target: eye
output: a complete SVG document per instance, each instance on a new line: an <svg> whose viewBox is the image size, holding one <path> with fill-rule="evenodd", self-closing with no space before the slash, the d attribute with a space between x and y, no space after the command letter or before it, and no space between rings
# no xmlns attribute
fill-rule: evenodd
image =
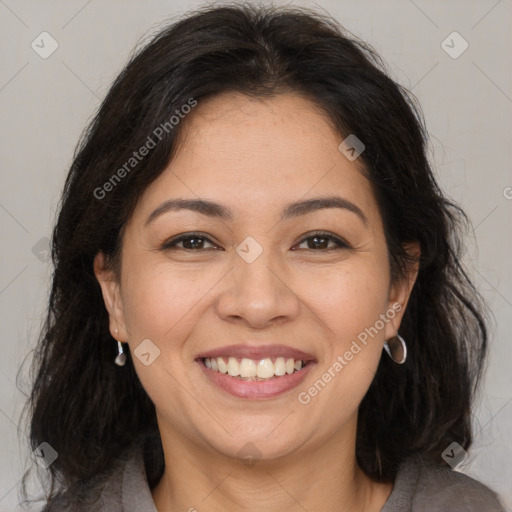
<svg viewBox="0 0 512 512"><path fill-rule="evenodd" d="M161 248L164 250L174 248L186 250L198 250L205 249L205 244L211 244L213 248L219 248L205 236L199 233L187 233L189 234L179 236L164 243ZM179 244L184 244L181 246L177 245Z"/></svg>
<svg viewBox="0 0 512 512"><path fill-rule="evenodd" d="M300 250L302 244L307 243L307 247L302 247L302 249L311 250L336 250L345 248L346 249L350 248L349 244L340 238L329 233L321 232L316 232L305 238L297 245ZM331 241L334 245L328 246ZM294 247L292 250L296 250Z"/></svg>
<svg viewBox="0 0 512 512"><path fill-rule="evenodd" d="M301 241L298 245L292 247L292 250L301 249L317 251L318 250L329 250L346 249L350 248L349 244L340 238L329 233L321 232L315 232ZM164 243L161 250L166 250L174 248L185 250L192 250L219 249L208 237L200 233L188 233L179 236ZM308 247L299 247L305 243ZM210 244L210 248L204 246Z"/></svg>

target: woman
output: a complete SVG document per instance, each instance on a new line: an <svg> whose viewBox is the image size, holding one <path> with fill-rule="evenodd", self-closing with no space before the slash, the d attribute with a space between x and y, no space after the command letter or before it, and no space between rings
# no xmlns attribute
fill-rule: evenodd
<svg viewBox="0 0 512 512"><path fill-rule="evenodd" d="M382 63L369 47L345 35L333 20L307 10L236 5L203 9L164 29L130 61L113 85L79 147L67 179L53 239L54 274L48 316L35 359L37 373L31 398L31 442L52 480L44 511L302 510L388 512L457 510L504 511L494 491L453 469L471 446L471 404L483 367L487 345L485 319L479 297L460 264L457 237L464 214L440 192L425 155L426 135L420 112L405 91L384 73Z"/></svg>

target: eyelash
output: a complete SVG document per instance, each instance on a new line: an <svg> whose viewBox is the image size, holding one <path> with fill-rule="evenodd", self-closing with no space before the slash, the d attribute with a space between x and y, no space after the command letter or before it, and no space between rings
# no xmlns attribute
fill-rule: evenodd
<svg viewBox="0 0 512 512"><path fill-rule="evenodd" d="M328 232L318 231L319 232L314 232L303 238L298 244L299 245L310 239L312 239L316 237L329 239L338 246L325 249L301 249L317 252L323 252L342 249L351 249L350 245L342 239ZM192 232L179 236L178 238L172 239L164 243L161 248L163 250L167 250L175 248L180 242L191 239L201 239L215 245L208 237L201 233ZM181 247L177 247L179 249L187 251L196 251L207 250L205 249L193 249Z"/></svg>

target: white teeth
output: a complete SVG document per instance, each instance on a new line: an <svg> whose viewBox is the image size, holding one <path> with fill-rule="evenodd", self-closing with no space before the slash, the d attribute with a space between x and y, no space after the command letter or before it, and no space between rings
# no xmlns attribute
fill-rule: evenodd
<svg viewBox="0 0 512 512"><path fill-rule="evenodd" d="M240 362L234 357L227 358L227 364L225 358L219 357L215 358L204 358L204 363L206 367L215 371L245 380L263 380L294 373L294 371L300 371L305 365L304 361L291 358L277 357L274 362L271 358L266 358L259 360L254 360L246 358L242 358Z"/></svg>
<svg viewBox="0 0 512 512"><path fill-rule="evenodd" d="M218 370L219 372L224 374L227 373L227 366L223 358L216 358L218 366Z"/></svg>
<svg viewBox="0 0 512 512"><path fill-rule="evenodd" d="M245 358L243 358L240 364L240 373L241 377L247 378L252 377L256 377L257 375L257 369L256 364L253 360Z"/></svg>
<svg viewBox="0 0 512 512"><path fill-rule="evenodd" d="M257 366L257 377L262 378L269 378L273 376L274 374L274 365L271 359L268 358L260 360Z"/></svg>
<svg viewBox="0 0 512 512"><path fill-rule="evenodd" d="M281 376L286 374L286 366L285 359L282 357L277 357L275 363L274 362L275 371L276 372L274 372L276 376Z"/></svg>
<svg viewBox="0 0 512 512"><path fill-rule="evenodd" d="M229 375L234 377L240 375L240 366L238 362L235 358L231 357L230 357L228 361L227 370Z"/></svg>

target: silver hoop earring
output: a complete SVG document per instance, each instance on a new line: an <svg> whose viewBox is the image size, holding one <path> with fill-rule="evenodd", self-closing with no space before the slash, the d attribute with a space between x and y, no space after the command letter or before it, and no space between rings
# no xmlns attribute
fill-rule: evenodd
<svg viewBox="0 0 512 512"><path fill-rule="evenodd" d="M117 341L118 349L118 353L115 359L115 363L119 366L124 366L126 362L126 355L124 352L122 344L119 340L115 340ZM116 329L116 336L118 332L118 329Z"/></svg>
<svg viewBox="0 0 512 512"><path fill-rule="evenodd" d="M390 357L395 363L400 364L405 363L407 356L407 346L405 340L398 334L389 340L385 341L384 348Z"/></svg>

